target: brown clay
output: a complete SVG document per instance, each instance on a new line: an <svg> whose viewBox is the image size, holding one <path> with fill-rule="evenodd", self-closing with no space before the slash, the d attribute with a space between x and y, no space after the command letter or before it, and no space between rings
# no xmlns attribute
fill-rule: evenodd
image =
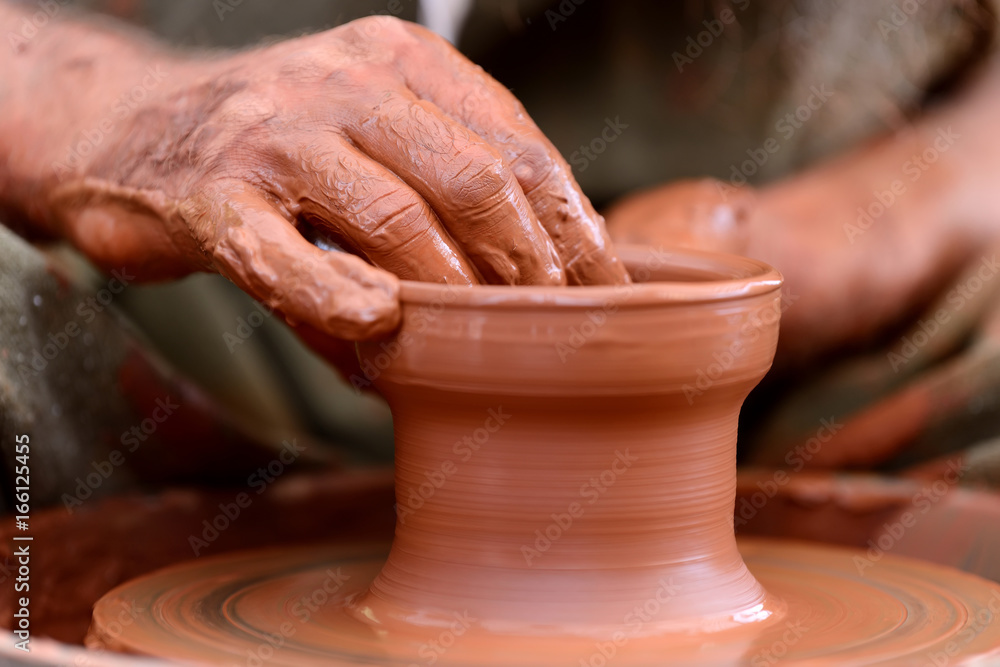
<svg viewBox="0 0 1000 667"><path fill-rule="evenodd" d="M362 366L379 370L375 381L393 409L397 439L397 531L387 562L379 546L251 554L177 567L133 582L110 593L97 605L89 644L133 652L216 661L244 659L262 646L263 633L284 627L281 645L270 649L272 664L412 664L434 654L435 665L572 664L614 650L616 665L661 665L668 659L686 663L727 664L765 660L776 645L790 658L835 663L915 659L939 650L972 625L970 611L985 609L1000 587L957 571L889 556L860 578L851 551L777 543L745 542L739 551L733 530L737 416L744 397L769 368L777 340L780 275L759 261L691 252L662 254L632 249L622 252L638 285L571 289L482 287L460 288L403 282L401 332L391 341L359 345ZM130 600L157 610L121 633L110 632L111 613ZM960 647L964 657L996 650L999 630L986 628ZM295 601L324 590L328 603L305 620L292 618Z"/></svg>

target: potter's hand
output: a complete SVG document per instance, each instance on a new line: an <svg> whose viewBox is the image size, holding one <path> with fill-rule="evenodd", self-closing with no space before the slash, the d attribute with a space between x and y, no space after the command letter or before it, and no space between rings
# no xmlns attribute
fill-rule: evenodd
<svg viewBox="0 0 1000 667"><path fill-rule="evenodd" d="M628 280L612 250L602 222L572 178L568 166L507 90L429 31L397 20L379 17L356 21L330 31L215 60L176 59L124 41L119 36L86 34L83 45L65 35L55 43L55 25L1 65L15 74L34 67L33 80L83 81L69 112L40 112L47 101L28 96L29 84L7 84L25 105L0 131L0 151L25 159L0 178L0 197L12 199L11 191L31 193L18 202L30 218L44 218L49 230L63 234L103 267L127 267L145 278L171 277L198 270L217 271L291 320L336 337L359 339L389 331L398 321L397 278L467 284L479 282L521 284L608 283ZM310 244L298 230L325 236L377 266L345 253L324 251Z"/></svg>
<svg viewBox="0 0 1000 667"><path fill-rule="evenodd" d="M747 224L753 210L754 195L752 190L744 187L736 188L715 180L707 179L679 181L630 195L618 202L607 212L609 232L616 242L669 247L681 247L740 254L744 252L747 244Z"/></svg>

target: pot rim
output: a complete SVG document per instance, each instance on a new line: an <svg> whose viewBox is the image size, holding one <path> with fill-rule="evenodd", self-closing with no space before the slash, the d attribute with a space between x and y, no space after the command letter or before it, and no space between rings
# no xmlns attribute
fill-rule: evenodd
<svg viewBox="0 0 1000 667"><path fill-rule="evenodd" d="M712 302L746 298L765 294L780 289L784 279L778 271L763 261L732 254L683 248L656 249L646 245L617 245L618 254L634 274L646 269L647 273L675 269L691 271L708 275L706 279L635 282L628 285L568 286L452 285L404 280L400 281L400 300L402 304L471 307L504 307L529 308L558 306L598 307L626 302L631 306L665 305L673 302L682 303Z"/></svg>

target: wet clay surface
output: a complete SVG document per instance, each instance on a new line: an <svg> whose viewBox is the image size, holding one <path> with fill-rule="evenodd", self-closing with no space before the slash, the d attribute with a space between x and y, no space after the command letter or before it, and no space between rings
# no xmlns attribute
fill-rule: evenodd
<svg viewBox="0 0 1000 667"><path fill-rule="evenodd" d="M961 657L986 654L998 645L999 628L973 626L1000 587L957 571L889 556L859 575L854 552L777 543L736 543L733 521L737 416L744 397L770 367L777 339L780 276L761 263L731 256L624 251L637 285L580 289L480 287L471 290L404 282L402 330L392 341L359 345L362 368L376 368L373 380L392 406L396 436L397 533L386 558L383 546L336 546L325 552L265 552L183 566L126 584L99 602L88 643L138 653L223 661L263 651L287 664L409 664L432 657L437 664L567 664L612 651L619 665L661 665L667 659L706 664L739 663L781 655L831 663L906 660L944 650L962 634ZM114 633L112 614L133 600L158 611ZM298 606L315 595L326 602L308 615Z"/></svg>
<svg viewBox="0 0 1000 667"><path fill-rule="evenodd" d="M334 546L235 554L175 567L134 581L112 592L97 605L88 644L120 651L222 664L265 658L271 665L406 665L413 664L468 665L566 665L613 653L614 664L660 666L664 664L772 664L776 659L824 664L924 664L937 655L951 656L951 664L963 664L965 655L997 655L1000 650L1000 630L992 621L1000 607L1000 586L948 568L891 556L861 577L855 566L856 551L779 541L743 540L739 546L751 571L773 595L772 614L740 624L705 628L697 632L646 634L646 620L673 603L684 583L666 584L639 602L616 633L606 636L565 631L531 635L503 634L489 630L469 611L458 609L441 625L381 628L351 613L352 606L381 566L386 552L377 546ZM121 633L116 617L132 605L157 612L141 615Z"/></svg>
<svg viewBox="0 0 1000 667"><path fill-rule="evenodd" d="M464 291L408 282L403 289L403 326L395 342L400 352L374 381L394 412L398 527L389 559L367 594L357 601L353 613L387 627L444 622L454 610L466 610L494 632L528 634L580 632L611 636L631 608L669 579L686 582L682 593L643 632L735 623L734 617L760 612L765 593L745 568L736 549L729 515L735 481L735 439L739 404L769 366L776 342L779 276L767 266L747 259L622 249L636 281L659 280L630 286L574 289L482 287ZM702 390L691 383L715 361L712 353L742 344L727 373ZM387 351L380 344L360 345L361 364L378 366Z"/></svg>
<svg viewBox="0 0 1000 667"><path fill-rule="evenodd" d="M858 548L872 564L886 554L911 557L955 568L1000 582L1000 538L994 529L1000 519L1000 499L993 493L935 485L942 475L910 480L851 474L837 475L804 471L787 480L772 470L746 470L738 472L735 525L738 535L802 540ZM54 557L36 564L32 585L43 594L33 600L34 627L39 635L82 645L94 603L114 586L194 556L187 542L192 534L199 536L206 530L201 521L218 515L220 503L229 503L239 490L212 492L179 489L148 496L131 495L100 501L70 516L61 508L37 514L35 539L53 545L38 553ZM363 474L330 472L319 475L294 475L279 482L202 552L208 557L248 548L298 544L320 540L388 542L392 537L394 519L391 470ZM907 511L917 520L899 537L892 533ZM14 574L9 551L0 564L0 579ZM16 529L11 525L0 528L0 541L8 544ZM0 611L8 628L13 608Z"/></svg>

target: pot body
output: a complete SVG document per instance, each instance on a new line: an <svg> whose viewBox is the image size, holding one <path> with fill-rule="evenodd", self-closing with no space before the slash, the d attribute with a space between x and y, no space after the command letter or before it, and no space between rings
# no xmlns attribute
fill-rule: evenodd
<svg viewBox="0 0 1000 667"><path fill-rule="evenodd" d="M733 533L737 421L742 402L771 366L778 335L780 275L762 263L732 256L633 249L622 253L637 283L615 287L455 287L404 283L402 327L393 340L359 344L360 361L392 408L396 441L397 528L389 560L366 594L354 602L354 614L377 624L446 625L464 617L492 631L520 634L570 632L606 636L627 626L634 635L747 623L769 615L767 595L742 562Z"/></svg>

